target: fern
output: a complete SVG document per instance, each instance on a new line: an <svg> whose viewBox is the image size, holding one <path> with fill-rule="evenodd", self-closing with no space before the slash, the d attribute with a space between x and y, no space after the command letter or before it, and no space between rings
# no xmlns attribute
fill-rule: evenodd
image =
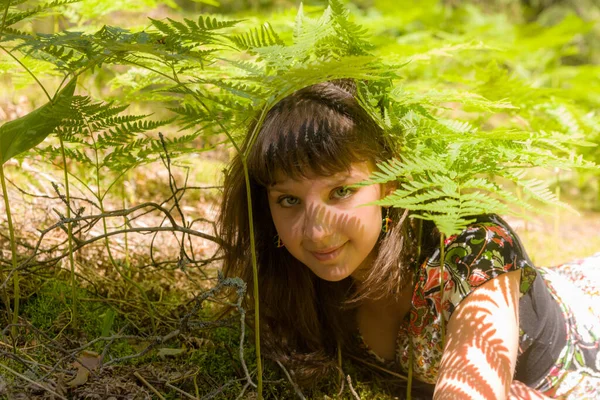
<svg viewBox="0 0 600 400"><path fill-rule="evenodd" d="M531 200L559 204L544 185L517 172L532 167L595 168L594 163L572 154L573 146L591 145L584 138L597 133L598 122L556 88L545 87L510 68L551 35L561 34L562 40L547 51L546 66L557 61L575 35L587 32L590 26L570 16L549 30L530 24L515 28L500 19L491 21L490 32L503 32L506 42L475 31L469 33L456 29L420 31L410 24L410 18L417 18L425 11L407 6L410 12L401 16L409 28L399 41L403 54L391 55L387 46L374 47L375 38L339 0L332 0L319 17L309 18L300 6L289 42L268 21L243 33L234 32L240 21L205 15L195 18L152 20L150 30L135 32L116 27L104 27L94 34L65 32L33 38L7 30L7 36L19 41L15 49L55 65L60 70L74 72L96 65L124 65L134 67L114 80L129 98L165 101L176 119L150 122L143 116L121 116L124 107L83 101L57 130L69 144L85 147L83 137L94 137L93 151L107 152L97 164L109 168L129 168L139 163L140 154L152 160L159 148L156 142L140 135L175 122L184 135L166 140L177 154L188 152L195 137L225 132L231 140L237 140L258 109L268 109L283 97L303 87L326 80L351 79L357 82L359 101L388 134L402 158L380 164L369 183L398 180L401 189L385 200L385 204L412 209L421 216L442 224L447 235L461 227L473 212L507 212L509 204L532 208L528 203L520 202L494 180L496 176L514 182ZM458 26L468 19L486 18L470 8L465 14L458 13L450 20ZM525 50L510 47L508 40L522 40ZM10 9L15 18L28 18ZM445 59L443 67L436 64L436 59ZM436 17L424 24L436 24ZM463 73L466 64L471 71Z"/></svg>
<svg viewBox="0 0 600 400"><path fill-rule="evenodd" d="M80 181L86 185L94 178L96 186L101 180L107 182L105 186L109 190L117 179L125 172L135 167L158 159L162 149L152 144L152 139L145 137L139 137L140 134L146 134L172 122L172 120L154 121L149 121L146 115L121 115L125 110L127 106L115 106L111 103L93 102L89 97L81 96L75 96L71 101L69 109L62 110L62 114L66 116L63 123L54 130L63 140L67 157L79 164L79 169L86 169L91 172ZM52 146L37 149L38 153L51 160L60 158L60 148ZM99 185L91 194L100 199L107 195Z"/></svg>
<svg viewBox="0 0 600 400"><path fill-rule="evenodd" d="M39 15L46 12L51 9L77 2L78 0L56 0L49 3L42 4L36 7L30 8L23 10L16 11L9 9L6 19L6 26L10 26L26 20L31 18L34 16ZM11 1L7 0L13 7L20 4L27 3L24 1Z"/></svg>
<svg viewBox="0 0 600 400"><path fill-rule="evenodd" d="M253 29L243 34L231 37L230 39L240 50L256 49L262 47L284 46L284 44L277 34L273 29L270 24L266 23L261 26L261 27Z"/></svg>

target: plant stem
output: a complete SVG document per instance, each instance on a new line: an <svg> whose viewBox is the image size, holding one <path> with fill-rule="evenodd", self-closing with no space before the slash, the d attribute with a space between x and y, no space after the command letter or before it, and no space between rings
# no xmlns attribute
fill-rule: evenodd
<svg viewBox="0 0 600 400"><path fill-rule="evenodd" d="M255 321L254 321L256 357L257 371L257 390L258 400L263 400L262 389L262 367L260 347L260 326L258 276L258 269L255 245L254 227L253 220L252 206L251 189L249 176L246 159L242 156L242 160L246 187L249 222L250 244L253 275L253 289L255 313Z"/></svg>
<svg viewBox="0 0 600 400"><path fill-rule="evenodd" d="M445 266L445 235L442 233L440 233L440 293L441 291L440 300L441 302L440 307L441 313L440 322L442 342L442 349L444 349L446 340L445 333L445 323L443 310L444 304L445 278L444 280Z"/></svg>
<svg viewBox="0 0 600 400"><path fill-rule="evenodd" d="M75 328L77 325L77 294L75 278L75 266L73 250L73 241L72 224L70 221L67 225L68 243L69 260L71 276L70 277L72 293L72 323ZM67 206L66 215L67 219L71 220L71 214L70 187L68 177L68 172L67 163L63 139L61 135L58 135L60 143L63 167L65 186L65 193Z"/></svg>
<svg viewBox="0 0 600 400"><path fill-rule="evenodd" d="M156 326L153 306L142 287L135 282L126 274L120 268L111 251L106 216L102 216L103 231L105 238L105 245L111 264L119 275L128 283L135 287L140 293L147 306L153 333L156 333ZM95 160L95 167L96 191L94 195L97 199L101 214L105 214L104 199L108 192L102 193L99 156L98 149L94 135L94 131L88 121L88 131L93 144L93 148Z"/></svg>
<svg viewBox="0 0 600 400"><path fill-rule="evenodd" d="M409 359L408 378L407 382L406 397L407 400L412 400L412 386L413 374L414 352L414 346L411 337L408 337L409 343L409 352L410 350ZM417 269L420 265L420 261L422 245L422 238L423 220L419 219L418 222L417 247ZM417 270L413 272L417 275ZM414 278L413 281L414 284Z"/></svg>
<svg viewBox="0 0 600 400"><path fill-rule="evenodd" d="M266 115L267 107L264 107L261 113L258 121L252 133L251 139L245 153L240 155L244 172L247 197L247 206L248 210L251 257L253 274L253 289L255 313L255 343L257 367L257 390L258 400L263 400L262 372L263 373L261 360L260 339L260 324L259 301L258 272L258 268L255 244L251 189L247 163L247 157L253 145L253 138L257 135Z"/></svg>
<svg viewBox="0 0 600 400"><path fill-rule="evenodd" d="M408 340L409 338L409 360L408 375L406 393L406 400L412 400L412 387L413 373L414 351L414 346L412 342L412 340L409 335Z"/></svg>
<svg viewBox="0 0 600 400"><path fill-rule="evenodd" d="M10 5L10 1L7 1L3 16L2 23L0 27L0 34L2 34L5 27L6 21L7 16Z"/></svg>
<svg viewBox="0 0 600 400"><path fill-rule="evenodd" d="M5 210L9 231L9 235L11 246L12 259L13 277L13 293L14 303L12 315L12 321L11 334L13 341L14 349L16 352L16 346L15 342L17 335L17 327L19 311L19 299L20 295L19 284L19 274L17 270L17 251L11 212L5 178L3 164L0 164L0 179L5 206ZM11 320L10 315L10 301L7 297L5 300L7 310L9 313L9 320ZM1 148L0 149L0 159L2 159Z"/></svg>
<svg viewBox="0 0 600 400"><path fill-rule="evenodd" d="M26 70L29 74L36 82L44 92L49 101L52 101L52 97L50 96L48 92L39 80L32 71L15 56L7 49L5 47L1 46L0 45L0 49L4 50L5 52L19 64L20 64L22 68Z"/></svg>
<svg viewBox="0 0 600 400"><path fill-rule="evenodd" d="M554 211L554 244L555 242L554 251L556 255L556 249L560 248L559 244L560 222L560 209L557 204ZM561 190L560 185L560 172L557 168L556 173L556 184L555 191L556 201L560 201Z"/></svg>
<svg viewBox="0 0 600 400"><path fill-rule="evenodd" d="M126 232L124 233L125 255L125 271L128 276L131 277L130 270L130 255L128 243L128 233ZM121 192L122 198L122 203L123 209L128 209L128 204L127 200L128 194L126 188L124 184L125 182L125 178L129 176L129 172L123 177L122 194ZM123 215L125 228L129 227L129 223L127 215ZM131 203L134 204L133 200Z"/></svg>

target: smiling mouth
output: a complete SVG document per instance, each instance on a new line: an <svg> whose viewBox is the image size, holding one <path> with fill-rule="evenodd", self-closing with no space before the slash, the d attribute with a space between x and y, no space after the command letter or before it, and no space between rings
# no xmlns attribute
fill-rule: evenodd
<svg viewBox="0 0 600 400"><path fill-rule="evenodd" d="M340 246L332 249L327 249L324 251L315 252L311 252L311 253L317 260L322 261L327 261L335 259L341 252L344 247L346 243L345 243Z"/></svg>

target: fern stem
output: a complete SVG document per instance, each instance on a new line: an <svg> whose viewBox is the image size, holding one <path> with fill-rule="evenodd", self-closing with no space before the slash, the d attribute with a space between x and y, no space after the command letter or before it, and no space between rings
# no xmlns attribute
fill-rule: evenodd
<svg viewBox="0 0 600 400"><path fill-rule="evenodd" d="M414 351L414 346L411 338L410 336L408 337L409 341L409 360L408 375L406 393L406 400L411 400L412 398L412 387L413 373Z"/></svg>
<svg viewBox="0 0 600 400"><path fill-rule="evenodd" d="M341 389L344 379L344 375L342 367L343 364L341 344L339 340L338 339L337 346L337 361L339 372L339 385Z"/></svg>
<svg viewBox="0 0 600 400"><path fill-rule="evenodd" d="M128 60L127 63L138 66L138 67L147 69L170 80L172 80L178 84L184 89L193 97L198 101L201 106L213 117L213 121L217 123L233 146L238 154L242 154L241 150L233 138L230 133L222 123L220 118L214 115L208 106L203 102L201 97L196 93L188 88L185 84L181 83L175 71L173 70L175 76L172 77L165 73L161 72L146 65L141 64Z"/></svg>
<svg viewBox="0 0 600 400"><path fill-rule="evenodd" d="M4 47L0 45L0 49L4 50L10 57L14 59L17 63L21 65L21 67L27 71L37 83L43 91L47 97L49 101L52 101L52 97L50 96L48 92L43 85L31 70L25 65L15 56L9 51Z"/></svg>
<svg viewBox="0 0 600 400"><path fill-rule="evenodd" d="M154 311L152 304L146 294L142 287L125 274L119 266L112 253L110 246L110 242L108 234L108 229L105 215L102 217L103 227L103 232L105 236L105 244L107 251L108 255L112 265L120 276L127 282L136 288L140 293L148 308L148 312L149 314L153 332L156 333L156 325ZM105 210L104 208L103 201L99 199L100 210L102 214L105 214Z"/></svg>
<svg viewBox="0 0 600 400"><path fill-rule="evenodd" d="M417 266L419 266L422 250L422 236L423 224L423 220L419 219L418 221L419 225L418 229L417 256Z"/></svg>
<svg viewBox="0 0 600 400"><path fill-rule="evenodd" d="M408 338L409 342L409 362L408 373L406 397L407 400L411 400L412 396L413 367L414 359L414 346L410 334ZM419 219L418 221L417 248L417 255L416 260L417 268L419 267L422 245L422 238L423 220ZM413 276L413 287L415 281ZM413 271L414 274L417 274L417 271Z"/></svg>
<svg viewBox="0 0 600 400"><path fill-rule="evenodd" d="M6 3L6 7L5 7L3 16L2 23L0 27L0 36L3 32L5 27L7 15L9 10L10 5L10 1L7 1Z"/></svg>
<svg viewBox="0 0 600 400"><path fill-rule="evenodd" d="M440 233L440 293L441 291L440 299L441 303L440 305L441 315L440 322L442 342L442 349L444 349L446 340L445 334L446 329L444 315L444 309L443 311L444 303L445 279L444 280L445 266L445 248L444 244L445 240L445 235L442 233Z"/></svg>
<svg viewBox="0 0 600 400"><path fill-rule="evenodd" d="M72 292L72 323L75 328L77 325L77 294L75 278L75 266L73 250L73 241L72 222L68 222L67 227L69 260L71 277L70 275L70 281ZM59 137L62 158L65 187L65 193L67 206L66 215L67 219L71 220L71 211L70 188L68 176L68 170L63 138L62 135L58 135Z"/></svg>
<svg viewBox="0 0 600 400"><path fill-rule="evenodd" d="M13 276L13 292L14 304L12 314L12 321L11 334L13 341L14 350L16 353L16 345L15 341L17 336L17 327L19 312L19 302L20 298L19 281L19 274L17 268L17 251L11 212L6 183L3 164L0 164L0 179L4 201L9 232L9 236L11 245ZM6 302L6 308L9 313L9 320L11 320L10 315L10 304ZM1 148L0 150L0 160L2 159ZM5 301L10 301L7 297Z"/></svg>
<svg viewBox="0 0 600 400"><path fill-rule="evenodd" d="M124 233L125 255L125 267L127 275L131 277L130 270L130 255L128 241L128 233L126 232ZM123 209L127 209L128 205L127 198L127 192L123 184L122 203ZM129 222L127 215L123 215L125 228L128 228Z"/></svg>
<svg viewBox="0 0 600 400"><path fill-rule="evenodd" d="M214 116L214 121L216 122L225 134L235 149L237 153L241 155L242 151L236 143L232 136L226 128L221 122L221 119L213 115L212 111L210 110L197 94L188 89L188 90L192 95L210 114ZM262 118L263 120L262 114L260 119L259 124L262 123Z"/></svg>
<svg viewBox="0 0 600 400"><path fill-rule="evenodd" d="M263 372L262 368L260 344L260 324L259 301L258 274L258 269L256 251L252 208L252 204L250 180L246 161L245 157L242 157L243 168L246 186L248 214L249 218L249 227L251 255L253 276L253 289L255 313L255 319L254 323L257 372L257 390L258 400L262 400L263 398L262 376Z"/></svg>
<svg viewBox="0 0 600 400"><path fill-rule="evenodd" d="M103 228L103 232L105 236L105 245L111 264L119 275L128 283L135 287L140 293L148 308L153 333L156 333L156 324L153 306L142 287L126 275L121 269L115 259L111 251L106 218L104 215L102 218ZM94 162L96 175L96 191L94 194L98 201L101 214L105 214L104 203L104 198L108 192L102 193L101 186L99 157L97 144L93 134L92 135L93 130L88 121L88 129L92 141L95 160Z"/></svg>
<svg viewBox="0 0 600 400"><path fill-rule="evenodd" d="M249 217L250 244L253 275L253 287L255 314L255 342L257 366L257 384L258 400L262 400L262 367L260 345L260 323L259 302L258 269L255 244L254 227L253 221L252 204L251 189L247 163L247 155L251 149L254 141L251 139L248 146L246 154L242 154L241 158L243 167L246 186L248 215ZM259 117L259 119L253 130L251 138L256 136L259 129L266 115L267 107L264 107ZM233 139L231 139L234 145Z"/></svg>
<svg viewBox="0 0 600 400"><path fill-rule="evenodd" d="M559 243L560 221L560 210L559 205L556 205L554 211L554 243L555 241L554 251L556 254L556 249L560 249ZM555 194L557 202L560 201L561 190L560 189L560 171L556 169L556 181Z"/></svg>

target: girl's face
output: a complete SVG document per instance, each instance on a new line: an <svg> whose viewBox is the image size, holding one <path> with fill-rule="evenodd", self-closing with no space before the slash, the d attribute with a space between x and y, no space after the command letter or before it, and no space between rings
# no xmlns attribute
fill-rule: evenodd
<svg viewBox="0 0 600 400"><path fill-rule="evenodd" d="M326 177L315 176L310 179L294 180L279 173L275 184L268 188L268 198L271 214L276 228L281 240L290 253L309 268L319 277L328 281L338 281L350 276L360 279L376 257L374 249L381 231L382 217L380 206L360 206L383 198L382 186L377 184L355 189L347 189L343 186L355 184L368 178L373 170L368 162L352 163L349 173L345 172Z"/></svg>

